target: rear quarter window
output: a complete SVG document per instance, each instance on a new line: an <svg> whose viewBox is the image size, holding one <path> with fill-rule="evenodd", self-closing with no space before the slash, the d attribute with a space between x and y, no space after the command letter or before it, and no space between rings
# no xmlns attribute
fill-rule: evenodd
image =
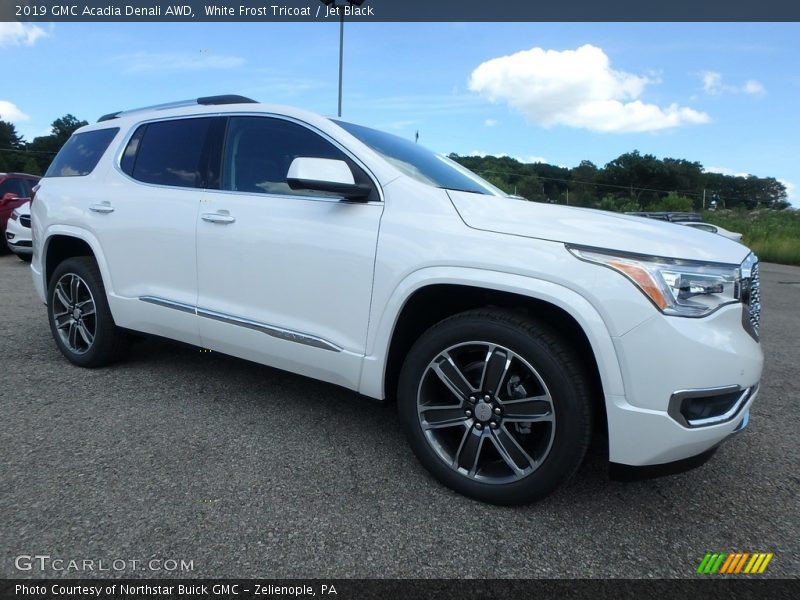
<svg viewBox="0 0 800 600"><path fill-rule="evenodd" d="M92 172L113 139L117 134L120 128L108 128L75 134L67 141L58 153L46 172L45 177L62 177L85 176Z"/></svg>
<svg viewBox="0 0 800 600"><path fill-rule="evenodd" d="M188 188L219 187L211 180L218 176L219 168L218 164L219 160L211 155L218 155L225 123L225 119L216 117L195 117L189 118L153 122L140 126L131 138L121 159L121 169L136 180L152 184ZM209 168L216 162L216 168Z"/></svg>

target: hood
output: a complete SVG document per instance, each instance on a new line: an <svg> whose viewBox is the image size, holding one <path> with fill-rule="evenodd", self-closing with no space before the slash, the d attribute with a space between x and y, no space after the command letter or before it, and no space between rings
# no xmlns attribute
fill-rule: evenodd
<svg viewBox="0 0 800 600"><path fill-rule="evenodd" d="M598 210L532 202L525 200L448 190L447 192L460 216L466 225L474 229L626 252L678 259L740 264L751 251L744 246L718 235L667 222Z"/></svg>

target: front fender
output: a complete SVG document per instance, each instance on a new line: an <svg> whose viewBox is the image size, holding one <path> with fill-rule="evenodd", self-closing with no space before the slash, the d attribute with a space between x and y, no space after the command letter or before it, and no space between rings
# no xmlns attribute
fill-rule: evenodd
<svg viewBox="0 0 800 600"><path fill-rule="evenodd" d="M405 305L415 292L430 285L443 284L464 285L510 293L549 303L562 309L574 318L584 332L590 344L596 360L605 395L625 396L621 371L609 329L598 311L584 298L575 291L554 283L516 274L464 267L429 267L415 271L407 276L396 286L383 311L370 329L365 359L360 380L359 390L363 395L383 399L386 395L385 385L386 363L393 335L400 315Z"/></svg>

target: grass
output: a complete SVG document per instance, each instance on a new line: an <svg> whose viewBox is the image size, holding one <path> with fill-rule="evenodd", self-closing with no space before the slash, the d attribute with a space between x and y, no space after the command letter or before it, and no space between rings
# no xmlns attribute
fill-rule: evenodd
<svg viewBox="0 0 800 600"><path fill-rule="evenodd" d="M752 249L761 261L800 266L800 210L770 210L764 209L753 211L708 211L703 214L704 221L721 226L727 230L743 233L743 243Z"/></svg>

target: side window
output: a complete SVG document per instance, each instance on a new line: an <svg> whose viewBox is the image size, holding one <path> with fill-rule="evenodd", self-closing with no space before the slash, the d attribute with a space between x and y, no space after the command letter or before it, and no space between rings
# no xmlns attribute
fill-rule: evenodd
<svg viewBox="0 0 800 600"><path fill-rule="evenodd" d="M118 128L106 128L72 135L57 154L47 171L44 177L60 177L83 176L87 175L93 171L100 159L119 130Z"/></svg>
<svg viewBox="0 0 800 600"><path fill-rule="evenodd" d="M318 134L303 126L284 120L266 117L230 117L223 158L223 174L222 189L227 190L254 193L333 197L337 195L316 191L291 189L286 180L290 164L297 156L343 160L349 165L356 183L372 184L370 178L357 164L338 148ZM378 199L377 192L373 191L374 196L369 199Z"/></svg>
<svg viewBox="0 0 800 600"><path fill-rule="evenodd" d="M22 180L18 179L7 179L0 184L0 198L7 193L11 193L16 194L19 198L24 198L29 196L26 188Z"/></svg>
<svg viewBox="0 0 800 600"><path fill-rule="evenodd" d="M210 134L215 124L223 124L220 119L204 117L155 122L140 126L129 141L121 160L121 168L133 178L146 183L189 188L219 187L208 184L209 151L211 153Z"/></svg>

